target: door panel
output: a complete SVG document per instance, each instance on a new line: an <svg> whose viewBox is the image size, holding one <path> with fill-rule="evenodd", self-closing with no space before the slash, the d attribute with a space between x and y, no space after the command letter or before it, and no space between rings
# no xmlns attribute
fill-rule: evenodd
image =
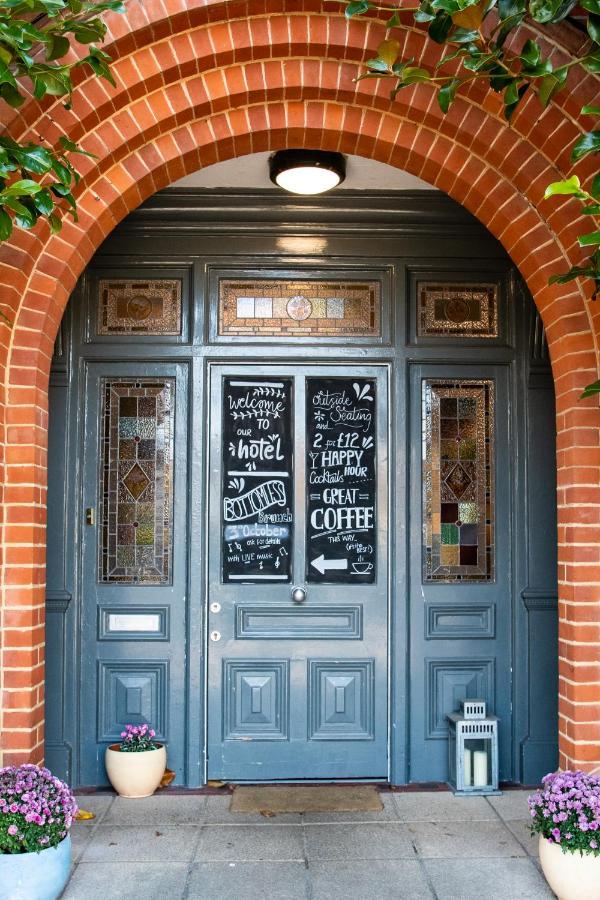
<svg viewBox="0 0 600 900"><path fill-rule="evenodd" d="M79 782L84 785L105 785L104 749L119 738L124 725L151 722L159 740L169 742L169 764L184 781L184 733L186 581L187 366L174 363L156 364L92 363L87 366L84 459L82 530L81 687L81 769Z"/></svg>
<svg viewBox="0 0 600 900"><path fill-rule="evenodd" d="M338 366L213 366L210 371L210 506L208 686L208 778L240 781L365 778L388 778L388 670L387 647L388 585L388 374L386 366L354 366L351 378ZM304 592L293 601L294 589Z"/></svg>
<svg viewBox="0 0 600 900"><path fill-rule="evenodd" d="M510 644L512 580L510 545L513 526L510 499L510 482L508 366L413 366L411 374L411 530L410 534L411 626L411 716L410 781L445 780L447 776L447 714L458 710L462 698L482 698L488 702L488 709L500 717L500 777L510 772L510 732L511 700ZM438 393L437 402L432 402L432 389Z"/></svg>

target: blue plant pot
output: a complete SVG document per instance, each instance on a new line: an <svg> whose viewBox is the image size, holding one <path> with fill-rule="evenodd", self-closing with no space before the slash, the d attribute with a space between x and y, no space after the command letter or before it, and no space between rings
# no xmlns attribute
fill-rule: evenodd
<svg viewBox="0 0 600 900"><path fill-rule="evenodd" d="M9 854L0 854L0 900L57 900L64 889L69 878L71 866L71 839L69 834L57 847L47 848L39 853Z"/></svg>

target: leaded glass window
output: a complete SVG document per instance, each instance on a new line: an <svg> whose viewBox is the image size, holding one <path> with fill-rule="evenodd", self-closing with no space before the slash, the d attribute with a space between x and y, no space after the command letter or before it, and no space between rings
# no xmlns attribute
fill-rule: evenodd
<svg viewBox="0 0 600 900"><path fill-rule="evenodd" d="M473 338L498 338L498 311L497 284L423 283L419 282L417 287L418 299L418 335L423 336Z"/></svg>
<svg viewBox="0 0 600 900"><path fill-rule="evenodd" d="M101 519L99 525L99 582L167 584L172 582L173 446L174 379L104 380L102 384L103 400L103 423L100 470Z"/></svg>
<svg viewBox="0 0 600 900"><path fill-rule="evenodd" d="M423 384L423 527L424 549L423 576L425 582L491 581L494 577L494 385L492 381L463 379L459 381L425 380Z"/></svg>

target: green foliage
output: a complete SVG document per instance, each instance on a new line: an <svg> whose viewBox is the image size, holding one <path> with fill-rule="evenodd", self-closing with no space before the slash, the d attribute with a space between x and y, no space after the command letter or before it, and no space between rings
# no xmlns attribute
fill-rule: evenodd
<svg viewBox="0 0 600 900"><path fill-rule="evenodd" d="M95 44L104 41L106 26L100 14L108 11L124 12L124 4L119 0L92 2L88 0L0 0L0 99L16 109L26 100L28 88L39 101L47 96L64 98L65 106L69 106L73 89L72 76L75 69L88 67L96 75L115 85L110 69L110 57ZM56 148L34 143L20 144L5 136L0 136L0 241L10 238L14 227L32 228L40 218L47 220L53 232L61 228L61 212L67 210L76 218L76 205L72 191L80 178L71 161L72 154L91 155L79 149L77 145L62 136ZM73 41L88 47L86 55L77 61L65 61Z"/></svg>
<svg viewBox="0 0 600 900"><path fill-rule="evenodd" d="M363 1L346 3L346 17L351 18L375 10L387 12L388 37L380 45L375 56L367 62L365 72L358 77L385 77L393 80L392 99L404 87L417 83L428 83L436 90L439 106L445 114L463 87L479 79L486 80L493 91L502 95L505 118L510 120L527 94L533 90L544 109L566 84L570 68L577 65L594 74L600 73L600 0L526 0L420 0L413 12L414 20L425 27L431 40L442 48L439 59L432 71L413 65L414 59L400 59L400 43L389 37L389 32L400 24L399 11L408 9L398 0L394 5ZM577 5L585 11L588 39L581 57L563 65L555 66L536 41L527 39L517 52L505 48L506 38L524 22L530 21L537 25L553 25L563 20ZM585 204L582 211L585 215L600 216L600 172L592 177L589 189L584 188L577 176L549 185L544 198L571 197ZM600 249L595 249L586 263L550 277L550 283L564 284L575 279L591 279L594 285L592 300L600 296ZM571 159L574 164L589 154L600 152L600 129L583 133L572 149ZM580 246L597 248L600 243L600 231L594 230L578 237ZM594 117L600 116L600 106L589 105L582 108L582 114ZM600 392L600 381L586 389L585 397ZM490 27L485 21L491 13L494 20ZM446 68L453 63L451 72Z"/></svg>

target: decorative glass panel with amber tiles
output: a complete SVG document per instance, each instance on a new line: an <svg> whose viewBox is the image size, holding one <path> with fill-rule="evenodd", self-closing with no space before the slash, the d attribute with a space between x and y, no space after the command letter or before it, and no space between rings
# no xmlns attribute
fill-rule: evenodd
<svg viewBox="0 0 600 900"><path fill-rule="evenodd" d="M425 582L491 581L494 577L494 385L492 381L463 379L459 381L424 380L423 385L423 576Z"/></svg>
<svg viewBox="0 0 600 900"><path fill-rule="evenodd" d="M233 335L258 338L272 336L289 337L380 336L380 287L378 282L365 283L340 281L335 282L271 280L260 281L246 280L219 280L219 336Z"/></svg>
<svg viewBox="0 0 600 900"><path fill-rule="evenodd" d="M99 582L106 583L171 584L173 485L173 413L174 379L109 380L102 381L103 403L103 431L100 462L101 520L99 524Z"/></svg>
<svg viewBox="0 0 600 900"><path fill-rule="evenodd" d="M418 335L423 336L457 336L465 338L496 338L498 334L497 307L497 285L492 284L424 283L420 281L417 285L418 303Z"/></svg>
<svg viewBox="0 0 600 900"><path fill-rule="evenodd" d="M99 296L97 329L99 335L179 335L181 331L181 304L182 284L181 280L150 280L113 279L99 281Z"/></svg>

